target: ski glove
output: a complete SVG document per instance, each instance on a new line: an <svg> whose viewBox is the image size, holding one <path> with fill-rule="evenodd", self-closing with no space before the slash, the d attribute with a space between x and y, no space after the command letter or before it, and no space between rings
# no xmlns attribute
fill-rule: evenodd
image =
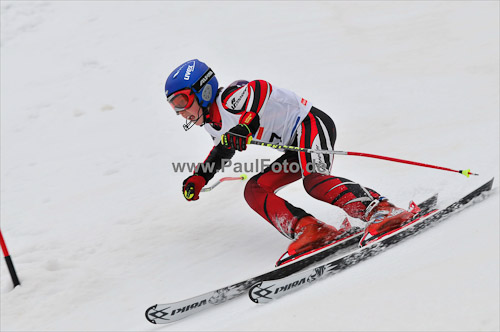
<svg viewBox="0 0 500 332"><path fill-rule="evenodd" d="M239 124L232 128L221 137L221 144L229 149L235 149L239 151L246 150L247 145L250 141L252 135L256 133L260 125L260 118L258 114L254 112L246 112L240 117Z"/></svg>
<svg viewBox="0 0 500 332"><path fill-rule="evenodd" d="M202 188L205 186L206 182L205 178L201 176L195 174L185 179L183 183L183 187L182 191L185 198L189 201L198 200L199 198L199 194Z"/></svg>
<svg viewBox="0 0 500 332"><path fill-rule="evenodd" d="M231 149L235 149L239 151L246 150L247 144L252 134L250 130L247 125L243 124L239 124L234 127L229 130L229 131L222 135L221 140L221 144L225 146L226 148Z"/></svg>

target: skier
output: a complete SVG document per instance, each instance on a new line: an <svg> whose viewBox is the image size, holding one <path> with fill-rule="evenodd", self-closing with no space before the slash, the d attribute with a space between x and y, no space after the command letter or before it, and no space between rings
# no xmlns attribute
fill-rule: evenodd
<svg viewBox="0 0 500 332"><path fill-rule="evenodd" d="M214 145L203 164L199 164L193 174L184 180L182 191L188 201L198 200L200 191L222 167L224 161L233 157L236 151L245 151L250 136L270 143L308 148L333 150L336 138L336 128L332 119L305 99L288 90L275 86L264 80L244 81L235 81L225 88L219 87L214 72L204 63L195 58L180 65L168 76L165 86L166 98L176 113L185 119L184 129L188 130L195 125L204 127L212 137ZM395 206L375 191L345 178L330 175L334 155L287 151L264 170L250 179L245 186L244 196L249 206L281 233L292 241L287 250L287 255L297 255L321 247L343 237L344 228L338 229L319 220L302 209L291 204L276 194L279 189L302 178L305 190L312 197L343 209L348 215L367 222L364 235L360 242L361 246L389 231L397 228L413 217L414 213ZM202 166L213 162L214 168ZM300 164L293 171L290 164Z"/></svg>

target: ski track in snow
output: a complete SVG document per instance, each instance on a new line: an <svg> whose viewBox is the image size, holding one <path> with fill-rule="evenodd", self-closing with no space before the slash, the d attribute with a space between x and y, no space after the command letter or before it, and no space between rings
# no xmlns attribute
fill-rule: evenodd
<svg viewBox="0 0 500 332"><path fill-rule="evenodd" d="M499 330L499 100L499 2L438 2L116 2L1 1L1 228L23 286L14 289L4 260L1 264L1 329L7 331L46 331L303 330ZM244 183L225 183L193 204L185 201L179 190L187 173L173 173L172 162L200 162L212 147L203 129L195 128L186 133L164 99L163 82L173 68L192 57L209 63L223 86L237 79L264 79L302 95L333 118L338 130L336 149L385 155L481 173L470 180L457 174L359 157L336 156L332 173L374 188L402 207L439 191L442 207L495 175L494 189L488 199L384 253L321 282L267 305L255 305L245 296L169 326L153 326L144 319L144 312L151 304L178 301L268 271L290 243L249 208L242 197ZM338 227L345 213L307 196L299 182L282 189L280 196ZM235 156L234 162L252 162L259 158L276 159L280 153L259 146ZM215 178L235 174L230 169Z"/></svg>

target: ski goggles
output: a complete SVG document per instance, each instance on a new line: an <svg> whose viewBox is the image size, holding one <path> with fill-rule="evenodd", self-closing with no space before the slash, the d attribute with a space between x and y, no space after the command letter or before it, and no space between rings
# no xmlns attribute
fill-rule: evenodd
<svg viewBox="0 0 500 332"><path fill-rule="evenodd" d="M195 95L192 90L188 89L184 89L176 92L167 97L167 100L174 109L177 114L181 111L182 111L191 107L195 99Z"/></svg>

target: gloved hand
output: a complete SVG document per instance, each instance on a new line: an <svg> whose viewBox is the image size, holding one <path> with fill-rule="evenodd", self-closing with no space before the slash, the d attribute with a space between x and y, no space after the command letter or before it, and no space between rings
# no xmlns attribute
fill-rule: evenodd
<svg viewBox="0 0 500 332"><path fill-rule="evenodd" d="M183 189L182 189L184 197L189 201L198 200L199 198L199 194L202 188L205 186L206 182L205 178L201 176L195 174L185 179L183 183Z"/></svg>
<svg viewBox="0 0 500 332"><path fill-rule="evenodd" d="M239 151L246 150L247 143L252 134L249 128L246 124L239 124L234 127L229 130L229 131L222 135L221 140L221 144L230 149L235 149Z"/></svg>

